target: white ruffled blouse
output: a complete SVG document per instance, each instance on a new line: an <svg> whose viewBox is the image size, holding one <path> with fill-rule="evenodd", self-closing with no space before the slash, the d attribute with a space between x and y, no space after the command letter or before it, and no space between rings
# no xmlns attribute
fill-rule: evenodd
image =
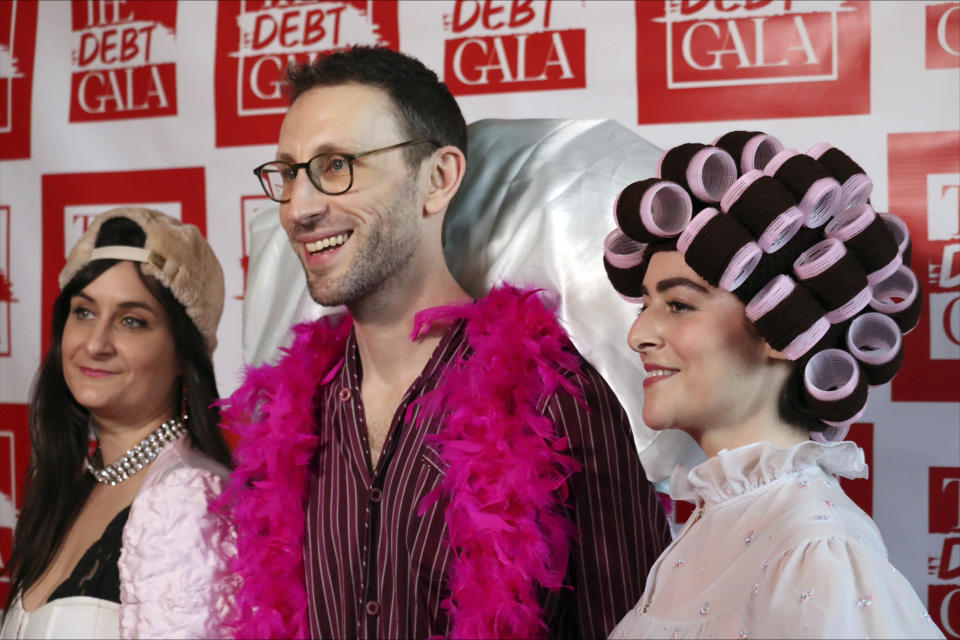
<svg viewBox="0 0 960 640"><path fill-rule="evenodd" d="M613 630L610 638L944 638L907 580L889 562L877 525L843 492L837 477L867 478L863 452L852 442L823 444L811 441L783 449L763 441L721 453L690 470L678 466L671 480L671 497L696 503L697 509L651 569L642 599Z"/></svg>
<svg viewBox="0 0 960 640"><path fill-rule="evenodd" d="M130 514L123 530L121 555L118 564L120 583L120 604L89 597L79 596L53 600L27 613L17 597L4 619L0 638L207 638L220 636L216 619L226 611L232 582L225 573L227 558L235 554L235 538L226 523L208 512L208 505L220 492L229 470L191 447L183 437L166 448L149 467L144 482L131 506Z"/></svg>

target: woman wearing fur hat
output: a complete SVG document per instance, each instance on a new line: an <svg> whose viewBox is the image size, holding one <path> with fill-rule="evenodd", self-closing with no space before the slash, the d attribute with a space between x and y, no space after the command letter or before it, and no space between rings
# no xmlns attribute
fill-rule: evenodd
<svg viewBox="0 0 960 640"><path fill-rule="evenodd" d="M232 459L218 425L217 390L211 358L224 299L224 280L218 260L198 229L153 210L126 208L107 211L94 221L71 252L60 276L61 293L54 304L52 345L40 369L31 400L30 422L32 449L24 507L17 524L11 561L12 590L0 637L209 637L217 634L210 619L225 600L225 582L217 577L231 542L229 531L208 509L208 502L219 493Z"/></svg>
<svg viewBox="0 0 960 640"><path fill-rule="evenodd" d="M686 144L665 153L656 178L628 185L616 202L617 229L606 238L605 265L616 290L641 308L627 340L645 365L643 422L655 429L680 428L698 440L708 459L692 469L678 466L669 482L673 499L695 502L695 512L651 569L642 598L613 631L611 638L943 637L906 579L890 565L877 525L844 494L837 477L866 478L863 451L843 436L863 411L869 389L887 383L903 363L902 334L915 326L921 307L917 281L908 268L909 238L904 224L888 214L876 214L868 203L871 182L849 156L820 144L804 154L784 149L777 139L757 132L731 132L710 145Z"/></svg>

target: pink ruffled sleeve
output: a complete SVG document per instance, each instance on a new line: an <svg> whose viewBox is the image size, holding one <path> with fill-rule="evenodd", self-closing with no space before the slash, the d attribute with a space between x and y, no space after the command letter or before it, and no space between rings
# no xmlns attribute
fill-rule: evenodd
<svg viewBox="0 0 960 640"><path fill-rule="evenodd" d="M121 587L120 633L122 638L207 638L221 636L216 621L227 606L232 591L231 582L225 574L228 558L235 553L235 539L229 527L216 515L208 512L208 504L221 492L223 479L206 468L178 467L164 473L160 479L143 488L131 508L131 512L123 533L123 545L119 567Z"/></svg>

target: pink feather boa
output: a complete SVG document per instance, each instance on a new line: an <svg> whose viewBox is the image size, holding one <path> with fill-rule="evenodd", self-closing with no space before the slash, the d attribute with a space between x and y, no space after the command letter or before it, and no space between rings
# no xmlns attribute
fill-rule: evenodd
<svg viewBox="0 0 960 640"><path fill-rule="evenodd" d="M431 438L448 466L441 486L421 501L420 515L443 494L450 499L445 511L450 544L456 551L448 580L451 595L445 603L453 621L452 638L529 638L546 636L548 631L537 595L537 583L550 589L561 589L568 564L569 538L575 529L564 513L567 496L567 478L582 467L579 462L563 453L568 447L567 438L558 436L551 421L538 412L538 405L560 388L578 397L578 391L563 372L579 373L580 359L570 350L567 336L533 291L523 292L507 286L495 289L479 304L425 310L416 317L414 337L437 321L467 320L465 331L472 353L455 364L436 390L423 396L407 410L420 405L422 415L442 412L447 415L442 432Z"/></svg>
<svg viewBox="0 0 960 640"><path fill-rule="evenodd" d="M222 625L237 638L309 638L303 554L304 517L310 464L318 439L314 434L314 399L319 381L329 382L342 365L346 338L352 323L348 318L338 325L328 317L315 322L294 326L295 341L278 364L246 369L245 383L221 404L222 425L242 437L233 453L236 466L228 485L212 508L226 511L237 529L237 554L230 567L240 581L233 613Z"/></svg>
<svg viewBox="0 0 960 640"><path fill-rule="evenodd" d="M571 379L580 372L580 362L554 315L543 306L535 292L502 285L478 303L425 310L416 316L413 340L435 324L467 320L468 357L454 364L436 390L420 398L407 410L446 414L444 429L432 438L448 468L441 486L422 500L419 515L443 495L450 499L445 511L450 544L457 550L449 578L450 598L444 603L450 613L454 638L543 637L548 631L537 596L537 584L550 589L562 588L574 527L565 514L568 478L581 464L565 453L569 443L557 434L551 421L538 413L538 404L559 389L580 397ZM328 383L341 366L350 321L337 325L323 318L315 323L297 325L295 342L280 363L248 370L245 383L223 405L224 424L243 438L234 453L238 466L216 507L227 510L238 528L238 555L231 566L241 580L233 618L224 622L238 637L304 637L308 636L303 558L304 510L307 494L308 467L316 445L314 417L317 382Z"/></svg>

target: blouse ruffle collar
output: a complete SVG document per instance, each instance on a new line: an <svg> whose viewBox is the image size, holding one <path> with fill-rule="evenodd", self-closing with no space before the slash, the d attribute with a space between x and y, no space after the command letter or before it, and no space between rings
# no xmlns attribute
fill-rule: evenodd
<svg viewBox="0 0 960 640"><path fill-rule="evenodd" d="M818 467L825 473L853 479L869 477L863 451L852 441L829 443L808 441L788 448L778 448L768 442L757 442L731 450L725 450L691 469L679 464L675 469L670 482L672 499L708 504L724 502L758 488L781 477L797 473L809 468Z"/></svg>

